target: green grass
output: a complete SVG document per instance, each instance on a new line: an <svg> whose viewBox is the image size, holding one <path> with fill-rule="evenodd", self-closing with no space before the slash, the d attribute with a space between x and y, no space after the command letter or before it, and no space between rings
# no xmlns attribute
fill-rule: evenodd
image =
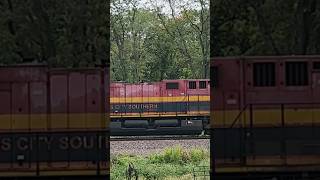
<svg viewBox="0 0 320 180"><path fill-rule="evenodd" d="M119 155L111 157L111 179L116 180L122 180L126 179L126 171L130 162L138 172L139 179L151 180L156 179L163 180L168 179L166 180L182 179L180 180L189 179L193 179L192 172L194 167L199 166L209 166L210 159L208 151L201 149L192 149L188 151L184 150L180 146L176 146L176 147L165 149L162 153L152 154L146 157L141 156L123 155ZM209 179L209 177L206 178Z"/></svg>

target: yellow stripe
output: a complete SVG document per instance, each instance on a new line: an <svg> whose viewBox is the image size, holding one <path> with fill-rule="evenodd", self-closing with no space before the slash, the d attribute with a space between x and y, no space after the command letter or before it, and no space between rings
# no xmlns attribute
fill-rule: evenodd
<svg viewBox="0 0 320 180"><path fill-rule="evenodd" d="M110 103L147 103L166 102L181 102L185 101L189 102L208 101L210 101L210 96L175 96L171 97L116 97L110 98Z"/></svg>
<svg viewBox="0 0 320 180"><path fill-rule="evenodd" d="M320 124L320 109L315 109L298 108L296 109L284 109L284 117L285 125L290 125L295 126L315 124ZM253 126L281 126L281 109L280 109L252 110L253 120ZM221 110L211 112L213 114L210 118L212 128L217 127L230 127L233 122L239 114L241 112L238 110L228 110L224 111L222 110ZM237 121L236 125L250 125L250 111L246 109L241 115Z"/></svg>
<svg viewBox="0 0 320 180"><path fill-rule="evenodd" d="M122 115L120 114L113 113L111 114L111 118L129 117L173 117L177 116L181 117L188 116L210 116L210 111L190 111L187 113L178 113L178 114L174 112L166 113L165 112L161 113L141 113L143 114L137 113L123 113Z"/></svg>
<svg viewBox="0 0 320 180"><path fill-rule="evenodd" d="M13 130L36 130L59 129L103 129L108 128L109 120L110 120L109 113L104 114L100 113L74 113L70 114L64 113L55 113L51 114L34 114L30 115L26 114L20 115L10 115L4 114L0 115L0 131Z"/></svg>

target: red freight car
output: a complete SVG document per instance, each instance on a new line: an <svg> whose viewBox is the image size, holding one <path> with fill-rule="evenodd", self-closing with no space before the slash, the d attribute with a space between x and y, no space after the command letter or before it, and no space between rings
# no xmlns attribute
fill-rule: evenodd
<svg viewBox="0 0 320 180"><path fill-rule="evenodd" d="M213 155L215 162L212 166L216 171L216 176L238 175L237 176L257 173L261 177L263 172L266 176L295 172L299 173L306 172L312 173L320 170L320 56L272 56L270 57L245 57L213 58L211 64L212 94L214 98L211 102L211 126L213 130Z"/></svg>
<svg viewBox="0 0 320 180"><path fill-rule="evenodd" d="M108 158L108 148L106 145L108 134L107 127L109 118L106 110L109 109L108 101L104 101L109 92L108 77L108 70L103 68L71 69L50 69L45 66L31 66L24 65L18 66L0 67L0 177L42 177L45 179L51 176L57 177L64 176L70 177L81 176L89 176L97 178L104 178L109 175Z"/></svg>
<svg viewBox="0 0 320 180"><path fill-rule="evenodd" d="M209 96L210 88L208 79L198 79L194 80L191 79L187 80L165 80L160 82L148 83L138 83L134 84L126 83L112 83L110 92L111 96L111 131L112 135L159 134L173 134L200 133L208 123L209 113Z"/></svg>

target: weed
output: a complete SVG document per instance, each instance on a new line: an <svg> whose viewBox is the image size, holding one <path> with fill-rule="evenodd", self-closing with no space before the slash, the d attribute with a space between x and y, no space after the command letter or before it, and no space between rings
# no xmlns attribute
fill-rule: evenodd
<svg viewBox="0 0 320 180"><path fill-rule="evenodd" d="M165 149L162 153L155 153L150 155L146 157L139 156L125 155L119 155L111 157L111 179L118 180L125 179L126 175L126 171L130 163L134 164L134 166L138 173L139 177L145 180L151 180L158 179L156 180L174 179L178 177L190 177L192 174L193 167L198 166L209 166L209 152L203 149L192 149L188 151L184 150L181 146L174 147Z"/></svg>

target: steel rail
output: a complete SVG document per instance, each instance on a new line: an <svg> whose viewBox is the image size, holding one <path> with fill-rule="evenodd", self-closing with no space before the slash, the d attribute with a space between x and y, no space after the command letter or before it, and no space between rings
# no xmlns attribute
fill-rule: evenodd
<svg viewBox="0 0 320 180"><path fill-rule="evenodd" d="M110 141L139 141L156 140L184 140L201 139L210 139L210 136L206 135L200 136L180 135L182 136L112 136L110 137Z"/></svg>

